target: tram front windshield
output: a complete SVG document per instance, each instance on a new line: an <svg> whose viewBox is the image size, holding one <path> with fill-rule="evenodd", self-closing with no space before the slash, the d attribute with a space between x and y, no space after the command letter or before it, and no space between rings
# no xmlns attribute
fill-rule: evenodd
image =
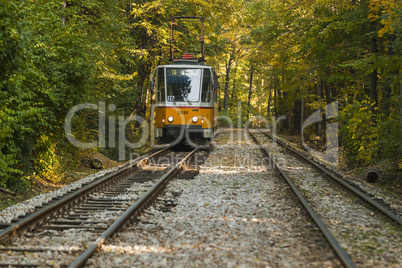
<svg viewBox="0 0 402 268"><path fill-rule="evenodd" d="M191 68L192 69L176 68L167 68L166 71L167 95L167 102L199 102L199 97L201 77L201 69Z"/></svg>

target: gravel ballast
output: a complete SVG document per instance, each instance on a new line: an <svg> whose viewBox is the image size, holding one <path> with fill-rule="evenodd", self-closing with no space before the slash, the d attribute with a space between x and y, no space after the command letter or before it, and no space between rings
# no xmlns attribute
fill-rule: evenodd
<svg viewBox="0 0 402 268"><path fill-rule="evenodd" d="M193 180L177 180L169 184L165 198L172 199L171 191L183 193L176 200L177 206L170 212L164 212L151 208L141 217L139 222L102 247L88 262L88 266L133 267L145 266L156 267L168 266L173 267L328 267L338 267L340 263L319 231L312 223L290 194L287 185L278 177L274 171L262 163L263 155L255 145L237 140L237 131L231 141L229 131L218 135L217 144L202 167L198 176Z"/></svg>
<svg viewBox="0 0 402 268"><path fill-rule="evenodd" d="M264 159L264 155L244 130L226 130L219 135L207 160L200 168L200 173L192 180L173 180L159 199L176 205L169 211L162 212L162 201L145 211L138 221L108 241L85 263L87 267L343 267L325 239L295 198L287 185ZM279 147L267 144L278 161L297 183L332 232L359 267L398 267L402 247L400 226L390 224L388 218L375 215L371 210L352 201L350 197L339 190L332 191L329 184L309 167L299 164ZM0 264L18 262L58 267L70 264L76 257L96 239L99 231L84 229L68 229L63 231L45 230L37 234L29 233L15 240L9 247L44 250L37 252L2 251L5 245L0 245ZM79 188L84 183L102 176L101 172L51 194L45 194L0 212L0 220L8 222L13 218L22 215L55 196L59 196L71 189ZM153 183L134 183L124 194L116 196L115 200L137 200ZM100 211L88 220L111 221L123 212Z"/></svg>

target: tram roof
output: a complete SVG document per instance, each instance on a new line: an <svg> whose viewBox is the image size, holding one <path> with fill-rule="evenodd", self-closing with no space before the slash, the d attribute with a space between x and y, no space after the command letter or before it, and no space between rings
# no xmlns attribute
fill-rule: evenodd
<svg viewBox="0 0 402 268"><path fill-rule="evenodd" d="M212 68L212 67L207 65L203 62L201 62L197 60L185 60L179 59L181 60L174 60L171 64L165 65L161 65L157 67L174 67L181 68L185 67L194 68Z"/></svg>

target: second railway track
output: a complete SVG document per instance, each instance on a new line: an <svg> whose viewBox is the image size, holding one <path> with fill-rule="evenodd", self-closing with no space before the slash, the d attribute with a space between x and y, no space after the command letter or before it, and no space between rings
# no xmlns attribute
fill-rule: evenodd
<svg viewBox="0 0 402 268"><path fill-rule="evenodd" d="M391 267L399 265L400 260L395 259L395 254L387 254L388 249L397 255L402 245L401 234L400 218L388 210L384 213L383 209L378 207L374 210L370 207L361 203L360 198L365 194L358 192L359 198L351 196L349 193L327 181L325 177L330 175L326 169L323 176L322 173L324 168L313 165L309 162L305 163L298 158L284 151L282 147L275 143L262 132L253 130L251 134L259 144L263 144L262 148L269 154L272 161L300 198L302 203L310 208L306 208L317 223L324 235L331 244L346 267L378 267L378 263L388 263ZM374 200L370 205L377 204ZM363 200L370 199L366 196ZM357 190L351 191L355 193Z"/></svg>
<svg viewBox="0 0 402 268"><path fill-rule="evenodd" d="M344 179L340 176L329 170L324 166L311 159L305 155L296 150L281 140L278 139L272 135L265 132L261 131L263 134L278 143L285 148L291 153L302 159L307 163L314 167L318 171L323 173L327 177L338 184L354 194L365 202L369 204L382 213L397 223L402 224L402 217L401 219L402 212L395 209L391 208L391 205L387 204L384 200L378 198L366 192L360 187L356 184L351 183Z"/></svg>
<svg viewBox="0 0 402 268"><path fill-rule="evenodd" d="M188 177L195 176L197 172L196 167L188 168L187 164L191 157L205 158L206 153L197 149L191 150L187 148L183 151L173 150L162 150L147 157L140 159L132 165L124 167L92 182L77 190L56 198L47 204L37 207L34 211L15 221L11 224L4 225L4 229L0 231L0 238L2 246L0 246L0 267L54 267L79 267L111 236L129 222L134 220L147 207L156 201L157 196L161 195L166 184L175 176ZM172 204L168 202L163 202L159 209L168 210Z"/></svg>

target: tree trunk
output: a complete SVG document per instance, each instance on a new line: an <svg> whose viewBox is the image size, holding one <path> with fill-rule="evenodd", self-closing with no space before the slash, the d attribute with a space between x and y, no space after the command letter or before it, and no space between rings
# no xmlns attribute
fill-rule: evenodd
<svg viewBox="0 0 402 268"><path fill-rule="evenodd" d="M334 83L330 83L330 91L332 95L332 98L335 99L336 99L338 94L337 89Z"/></svg>
<svg viewBox="0 0 402 268"><path fill-rule="evenodd" d="M293 122L291 129L291 133L294 134L298 134L301 128L301 118L300 113L301 115L301 109L302 105L301 101L297 101L294 103L293 114L293 118L292 122Z"/></svg>
<svg viewBox="0 0 402 268"><path fill-rule="evenodd" d="M235 94L236 86L236 79L237 67L238 63L236 60L235 64L234 75L233 84L231 98L231 103L234 104L235 95L237 94Z"/></svg>
<svg viewBox="0 0 402 268"><path fill-rule="evenodd" d="M327 124L326 109L325 112L322 116L322 120L323 122L322 126L323 138L323 145L325 145L327 141L327 131L326 133L327 128ZM332 101L330 91L330 89L327 83L325 81L323 84L323 89L325 92L326 99L326 103L327 105L330 104ZM327 107L329 106L325 106Z"/></svg>
<svg viewBox="0 0 402 268"><path fill-rule="evenodd" d="M392 92L391 91L391 85L390 87L391 79L386 77L383 90L382 107L382 112L385 117L387 117L389 116L390 108L390 101ZM392 45L396 38L394 34L391 34L389 38L390 42L390 43L388 47L388 53L387 51L388 56L390 56L394 55L394 53ZM390 75L390 73L387 74Z"/></svg>
<svg viewBox="0 0 402 268"><path fill-rule="evenodd" d="M63 28L65 25L65 21L66 17L63 15L62 17L61 15L62 23ZM64 11L67 5L66 1L65 0L62 4L62 8ZM65 12L66 11L62 12L65 13Z"/></svg>
<svg viewBox="0 0 402 268"><path fill-rule="evenodd" d="M278 112L277 116L279 116L283 115L282 112L282 106L281 108L282 100L282 93L280 89L280 85L279 80L278 78L277 96L277 114Z"/></svg>
<svg viewBox="0 0 402 268"><path fill-rule="evenodd" d="M316 84L316 89L317 97L320 103L321 103L322 99L322 82L320 78L318 78L317 85ZM321 121L319 122L317 122L316 126L317 136L323 137L322 136L322 114L321 117ZM321 106L319 109L321 115Z"/></svg>
<svg viewBox="0 0 402 268"><path fill-rule="evenodd" d="M400 84L400 88L399 103L399 109L400 127L400 136L399 140L402 140L402 78L401 80L402 74L402 70L399 71ZM402 155L402 142L400 142L400 154L398 155Z"/></svg>
<svg viewBox="0 0 402 268"><path fill-rule="evenodd" d="M388 117L390 112L390 104L391 92L391 88L389 84L390 83L390 79L386 79L385 84L383 89L382 102L382 112L385 117Z"/></svg>
<svg viewBox="0 0 402 268"><path fill-rule="evenodd" d="M273 81L271 79L270 83L269 92L269 96L267 106L267 118L269 118L270 112L270 108L272 97L272 85Z"/></svg>
<svg viewBox="0 0 402 268"><path fill-rule="evenodd" d="M230 56L227 64L226 65L225 69L226 69L225 83L224 100L224 111L227 112L228 107L229 89L229 85L230 73L233 60L233 53L230 53Z"/></svg>
<svg viewBox="0 0 402 268"><path fill-rule="evenodd" d="M138 75L139 79L137 83L138 92L139 96L140 103L137 104L139 105L135 105L139 108L138 114L139 112L139 115L144 116L145 114L146 104L146 100L145 102L147 92L147 88L144 88L145 81L147 77L148 71L148 66L145 66L147 65L143 63L139 69L138 67Z"/></svg>
<svg viewBox="0 0 402 268"><path fill-rule="evenodd" d="M326 102L327 104L331 103L332 99L331 98L331 92L329 87L327 83L325 81L323 85L323 86L325 93L326 98Z"/></svg>
<svg viewBox="0 0 402 268"><path fill-rule="evenodd" d="M143 78L142 85L142 103L141 101L142 107L142 116L145 116L146 114L146 110L148 106L148 102L147 97L148 99L148 88L149 90L148 86L145 86L147 78L147 74L146 76ZM145 72L146 74L148 73L148 69L150 68L146 68Z"/></svg>
<svg viewBox="0 0 402 268"><path fill-rule="evenodd" d="M251 65L250 74L250 82L249 89L248 100L248 104L247 119L249 119L249 117L251 106L251 99L252 91L253 75L253 65Z"/></svg>
<svg viewBox="0 0 402 268"><path fill-rule="evenodd" d="M304 98L302 98L301 101L301 106L300 121L300 126L299 130L301 133L301 128L304 122L305 109L305 105Z"/></svg>
<svg viewBox="0 0 402 268"><path fill-rule="evenodd" d="M374 69L372 73L370 75L370 97L373 102L375 102L375 105L373 106L377 106L378 99L377 96L377 69Z"/></svg>
<svg viewBox="0 0 402 268"><path fill-rule="evenodd" d="M274 115L276 119L278 113L277 108L277 92L275 86L273 90L274 92Z"/></svg>
<svg viewBox="0 0 402 268"><path fill-rule="evenodd" d="M375 104L373 107L372 105L373 109L377 106L378 101L377 94L377 69L375 68L371 74L370 77L370 96L373 102L375 102ZM370 40L371 48L371 53L377 53L377 33L376 28L377 23L374 21L372 22L371 23L372 31L376 32Z"/></svg>

